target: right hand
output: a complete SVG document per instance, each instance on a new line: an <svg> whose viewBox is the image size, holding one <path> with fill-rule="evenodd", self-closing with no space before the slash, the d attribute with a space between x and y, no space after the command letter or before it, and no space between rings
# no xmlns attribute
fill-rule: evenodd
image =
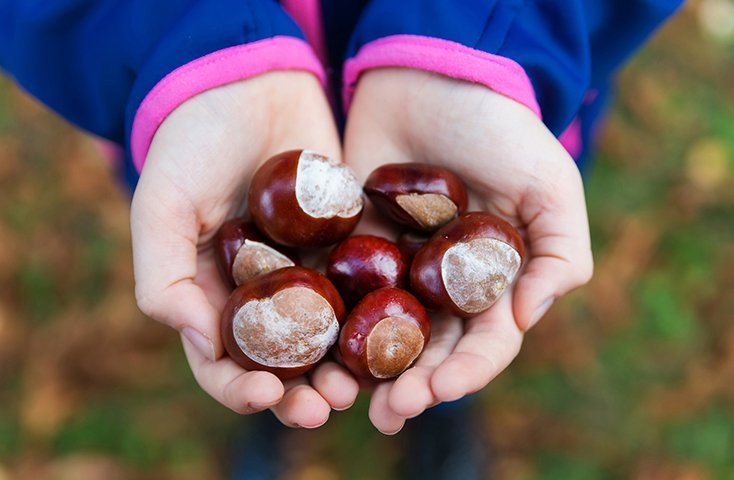
<svg viewBox="0 0 734 480"><path fill-rule="evenodd" d="M215 266L212 238L224 221L243 212L250 179L259 164L274 154L285 150L306 148L341 159L340 143L328 103L317 79L308 73L291 71L269 73L207 91L186 101L171 113L155 134L132 202L131 219L136 297L140 308L145 314L179 331L190 367L200 386L220 403L239 413L248 414L270 408L285 426L316 427L326 422L332 409L342 410L354 403L359 387L353 376L335 362L324 362L307 375L283 383L271 373L245 370L226 356L220 334L220 313L229 293Z"/></svg>

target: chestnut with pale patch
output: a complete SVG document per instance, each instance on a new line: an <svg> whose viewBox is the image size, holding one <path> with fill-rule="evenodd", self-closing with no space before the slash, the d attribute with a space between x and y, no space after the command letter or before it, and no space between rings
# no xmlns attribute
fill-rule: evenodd
<svg viewBox="0 0 734 480"><path fill-rule="evenodd" d="M444 195L436 194L409 194L395 196L396 203L409 215L416 221L423 230L432 231L437 229L444 225L456 217L458 212L458 207L453 201Z"/></svg>
<svg viewBox="0 0 734 480"><path fill-rule="evenodd" d="M406 291L396 288L381 288L370 293L359 302L349 315L342 329L339 340L339 353L343 362L355 375L372 380L384 380L398 376L413 364L422 352L430 337L430 321L425 309L417 299Z"/></svg>
<svg viewBox="0 0 734 480"><path fill-rule="evenodd" d="M262 275L242 284L232 293L223 311L222 326L222 335L225 347L230 357L246 369L269 371L284 379L300 375L314 366L328 351L338 338L339 325L343 322L345 312L344 305L335 288L324 276L315 271L300 267L287 267Z"/></svg>
<svg viewBox="0 0 734 480"><path fill-rule="evenodd" d="M462 215L435 233L414 257L410 274L411 289L427 307L437 309L446 309L461 317L471 317L490 308L515 279L521 267L525 253L523 241L518 231L507 222L497 216L482 212L473 212Z"/></svg>
<svg viewBox="0 0 734 480"><path fill-rule="evenodd" d="M355 176L347 166L325 156L306 150L294 150L275 155L260 166L253 176L248 195L248 205L254 222L268 237L280 244L295 247L321 247L335 243L345 238L352 232L361 216L363 207L362 189Z"/></svg>
<svg viewBox="0 0 734 480"><path fill-rule="evenodd" d="M235 257L232 267L232 275L236 284L239 285L256 276L275 270L296 265L293 261L273 248L263 243L249 240L245 240L242 246Z"/></svg>
<svg viewBox="0 0 734 480"><path fill-rule="evenodd" d="M228 220L221 225L214 239L214 246L216 262L223 279L233 288L257 276L277 269L295 265L299 260L298 253L286 247L279 247L280 251L267 243L267 239L259 232L254 224L241 217Z"/></svg>
<svg viewBox="0 0 734 480"><path fill-rule="evenodd" d="M476 314L489 308L512 281L520 268L521 262L520 256L514 248L502 241L490 238L477 238L464 242L460 242L448 249L444 255L441 265L441 274L448 294L451 299L461 310L470 314Z"/></svg>
<svg viewBox="0 0 734 480"><path fill-rule="evenodd" d="M461 179L452 172L444 168L432 165L419 163L406 163L402 164L386 164L373 171L365 182L364 191L378 210L384 215L394 221L412 228L427 231L434 231L452 220L465 211L467 206L467 192Z"/></svg>
<svg viewBox="0 0 734 480"><path fill-rule="evenodd" d="M406 322L404 318L398 317L385 317L377 323L367 338L366 345L367 366L374 377L380 379L386 379L396 377L412 364L421 352L425 343L425 338L417 324Z"/></svg>
<svg viewBox="0 0 734 480"><path fill-rule="evenodd" d="M244 354L256 362L268 367L287 368L301 367L312 364L321 359L337 339L339 326L332 308L325 299L307 287L291 287L278 291L273 297L257 300L251 300L236 311L233 323L233 331L236 342Z"/></svg>
<svg viewBox="0 0 734 480"><path fill-rule="evenodd" d="M351 218L358 214L363 206L361 186L352 172L347 166L328 157L305 150L301 153L298 163L296 178L296 198L303 211L315 218L331 218L336 216L344 218Z"/></svg>

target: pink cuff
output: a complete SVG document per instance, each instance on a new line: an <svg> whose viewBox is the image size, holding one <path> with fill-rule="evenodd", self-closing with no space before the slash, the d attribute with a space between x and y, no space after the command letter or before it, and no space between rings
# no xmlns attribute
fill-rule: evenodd
<svg viewBox="0 0 734 480"><path fill-rule="evenodd" d="M326 77L322 65L312 49L306 42L294 37L277 36L272 38L227 48L212 53L192 61L176 69L161 79L146 96L138 108L133 123L130 144L133 163L139 173L142 169L152 140L158 128L168 115L183 102L204 91L229 83L245 79L274 70L303 70L313 73L325 85Z"/></svg>
<svg viewBox="0 0 734 480"><path fill-rule="evenodd" d="M283 8L296 22L301 28L306 38L323 64L327 66L328 60L323 19L320 0L281 0L281 4Z"/></svg>
<svg viewBox="0 0 734 480"><path fill-rule="evenodd" d="M433 72L483 85L524 105L541 118L541 111L536 99L534 90L529 78L522 67L511 59L470 48L455 42L429 37L410 35L395 35L376 40L365 45L359 50L356 56L345 63L344 72L344 106L348 109L360 75L366 70L383 67L409 67Z"/></svg>
<svg viewBox="0 0 734 480"><path fill-rule="evenodd" d="M583 152L583 142L582 137L581 122L579 117L576 117L561 134L558 139L561 144L573 159L578 160Z"/></svg>
<svg viewBox="0 0 734 480"><path fill-rule="evenodd" d="M94 138L94 144L101 155L108 165L110 167L116 170L120 168L123 164L124 158L124 149L118 144L102 138Z"/></svg>

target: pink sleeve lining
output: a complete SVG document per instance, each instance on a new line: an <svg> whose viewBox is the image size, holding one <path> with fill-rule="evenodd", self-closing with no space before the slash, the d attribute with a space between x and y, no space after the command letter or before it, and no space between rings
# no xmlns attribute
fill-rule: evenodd
<svg viewBox="0 0 734 480"><path fill-rule="evenodd" d="M296 22L301 28L309 43L314 49L319 58L324 65L328 64L328 59L322 13L320 0L281 0L281 4L284 10L293 17Z"/></svg>
<svg viewBox="0 0 734 480"><path fill-rule="evenodd" d="M294 37L278 36L271 38L223 49L194 60L176 69L161 79L146 96L138 108L132 126L130 145L133 162L138 172L142 170L147 154L156 131L170 113L183 102L204 91L229 83L245 79L274 70L303 70L313 73L325 85L326 77L322 65L311 47L304 41Z"/></svg>
<svg viewBox="0 0 734 480"><path fill-rule="evenodd" d="M569 154L573 158L577 160L583 152L583 144L580 118L576 117L558 138L559 141Z"/></svg>
<svg viewBox="0 0 734 480"><path fill-rule="evenodd" d="M511 59L470 48L456 42L430 37L411 35L395 35L382 38L369 43L360 48L356 56L345 63L344 72L344 88L343 92L345 109L348 109L360 75L366 70L383 67L409 67L433 72L483 85L524 105L541 118L541 113L531 81L522 67Z"/></svg>

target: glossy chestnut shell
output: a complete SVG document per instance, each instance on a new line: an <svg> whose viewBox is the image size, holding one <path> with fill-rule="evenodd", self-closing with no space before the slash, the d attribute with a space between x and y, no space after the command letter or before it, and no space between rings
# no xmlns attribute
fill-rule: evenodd
<svg viewBox="0 0 734 480"><path fill-rule="evenodd" d="M223 279L233 288L258 275L280 268L297 265L300 261L298 253L294 249L276 245L260 233L252 222L248 222L245 218L240 217L225 221L218 230L214 240L215 256L217 265Z"/></svg>
<svg viewBox="0 0 734 480"><path fill-rule="evenodd" d="M344 305L335 287L322 275L315 271L298 266L279 269L254 278L240 285L229 297L222 314L221 332L226 351L233 360L246 369L268 371L283 379L295 377L311 369L328 351L338 338L339 325L344 322L345 312Z"/></svg>
<svg viewBox="0 0 734 480"><path fill-rule="evenodd" d="M262 232L277 243L294 247L321 247L335 243L345 238L352 232L361 216L363 204L360 185L348 167L324 156L305 150L294 150L275 155L261 165L253 176L248 195L248 204L253 221Z"/></svg>
<svg viewBox="0 0 734 480"><path fill-rule="evenodd" d="M430 339L430 320L424 307L414 296L404 290L393 288L383 288L370 293L362 299L350 313L342 329L339 340L339 351L341 360L353 374L373 380L384 380L398 376L415 362Z"/></svg>
<svg viewBox="0 0 734 480"><path fill-rule="evenodd" d="M398 247L407 259L412 262L412 260L420 249L423 247L430 237L425 234L413 232L403 232L398 238L396 243Z"/></svg>
<svg viewBox="0 0 734 480"><path fill-rule="evenodd" d="M332 250L327 261L326 276L334 283L347 305L354 305L368 293L383 287L397 287L402 288L406 287L409 265L407 260L396 244L384 238L370 235L358 235L350 237L343 241Z"/></svg>
<svg viewBox="0 0 734 480"><path fill-rule="evenodd" d="M411 291L430 309L445 309L460 317L469 318L488 309L514 280L519 271L525 255L524 243L518 231L506 221L492 214L481 212L471 212L461 216L437 231L416 255L411 265L410 278Z"/></svg>
<svg viewBox="0 0 734 480"><path fill-rule="evenodd" d="M386 164L373 171L366 180L364 190L370 200L381 213L396 222L414 229L429 231L435 231L464 212L467 207L467 192L462 180L448 169L423 163L398 163L396 164Z"/></svg>

